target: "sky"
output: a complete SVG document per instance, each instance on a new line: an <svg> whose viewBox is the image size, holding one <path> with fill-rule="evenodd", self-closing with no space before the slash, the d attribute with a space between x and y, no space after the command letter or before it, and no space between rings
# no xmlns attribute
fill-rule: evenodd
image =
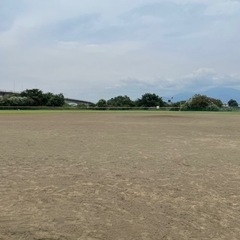
<svg viewBox="0 0 240 240"><path fill-rule="evenodd" d="M62 93L67 97L75 98L95 102L102 98L107 99L120 95L128 95L134 100L148 91L166 97L186 91L201 91L216 87L228 87L240 89L240 0L122 0L117 1L107 0L0 0L0 89L20 91L33 88L39 88L45 92Z"/></svg>

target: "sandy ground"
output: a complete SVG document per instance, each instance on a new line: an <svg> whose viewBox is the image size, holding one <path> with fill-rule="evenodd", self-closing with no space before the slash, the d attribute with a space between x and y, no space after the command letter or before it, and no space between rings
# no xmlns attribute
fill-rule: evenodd
<svg viewBox="0 0 240 240"><path fill-rule="evenodd" d="M207 239L230 240L240 239L240 114L212 113L162 113L146 112L142 113L106 112L68 113L0 114L0 238L2 240L113 240Z"/></svg>

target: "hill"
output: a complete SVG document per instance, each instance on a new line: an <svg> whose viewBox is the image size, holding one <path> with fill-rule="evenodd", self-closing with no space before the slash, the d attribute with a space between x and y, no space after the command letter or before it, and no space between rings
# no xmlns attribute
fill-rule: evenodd
<svg viewBox="0 0 240 240"><path fill-rule="evenodd" d="M177 93L174 97L173 95L173 101L175 102L188 99L195 94L199 94L206 95L210 97L216 98L222 100L222 102L227 103L230 99L234 99L238 102L240 103L240 90L231 88L223 87L219 87L217 88L213 88L205 91L193 92L186 92L178 94Z"/></svg>

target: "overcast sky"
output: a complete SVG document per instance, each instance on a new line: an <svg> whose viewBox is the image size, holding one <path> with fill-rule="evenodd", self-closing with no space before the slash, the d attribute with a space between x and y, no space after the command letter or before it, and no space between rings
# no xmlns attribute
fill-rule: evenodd
<svg viewBox="0 0 240 240"><path fill-rule="evenodd" d="M108 99L113 96L128 94L133 100L149 91L154 92L161 96L168 96L185 91L206 89L219 86L229 86L240 90L240 0L121 0L117 1L109 0L0 0L0 89L21 91L28 88L38 88L56 93L62 93L66 96L92 101L96 101L101 98Z"/></svg>

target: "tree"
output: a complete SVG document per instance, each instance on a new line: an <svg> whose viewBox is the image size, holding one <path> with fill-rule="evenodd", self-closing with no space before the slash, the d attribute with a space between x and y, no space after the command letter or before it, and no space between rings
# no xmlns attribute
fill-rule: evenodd
<svg viewBox="0 0 240 240"><path fill-rule="evenodd" d="M7 104L7 98L2 96L0 96L0 106L6 106Z"/></svg>
<svg viewBox="0 0 240 240"><path fill-rule="evenodd" d="M31 106L63 106L65 102L64 99L64 95L62 94L54 94L49 92L47 93L43 93L41 90L37 89L28 89L20 93L20 96L23 97L28 98L28 105Z"/></svg>
<svg viewBox="0 0 240 240"><path fill-rule="evenodd" d="M228 106L231 107L238 107L238 102L236 100L232 99L228 101Z"/></svg>
<svg viewBox="0 0 240 240"><path fill-rule="evenodd" d="M158 106L162 107L166 105L165 104L161 97L160 97L157 95L153 93L154 94L150 93L145 93L139 100L138 98L136 102L139 107L154 107Z"/></svg>
<svg viewBox="0 0 240 240"><path fill-rule="evenodd" d="M6 99L6 104L9 106L29 106L33 104L33 100L27 97L15 96L11 96Z"/></svg>
<svg viewBox="0 0 240 240"><path fill-rule="evenodd" d="M101 99L97 102L96 106L102 108L108 107L107 106L107 101L103 99Z"/></svg>
<svg viewBox="0 0 240 240"><path fill-rule="evenodd" d="M52 97L53 99L55 95L53 93L49 92L45 93L43 93L42 100L43 105L49 105L50 102L49 102Z"/></svg>
<svg viewBox="0 0 240 240"><path fill-rule="evenodd" d="M53 106L57 107L57 106L59 107L64 105L64 103L65 103L63 94L58 94L56 95L52 95L48 101L46 105L49 106Z"/></svg>
<svg viewBox="0 0 240 240"><path fill-rule="evenodd" d="M211 102L215 104L216 106L220 108L223 107L223 103L220 99L210 98L209 98Z"/></svg>
<svg viewBox="0 0 240 240"><path fill-rule="evenodd" d="M107 101L107 105L109 106L116 107L132 107L134 104L132 100L127 96L126 95L124 96L119 96L112 98L111 99Z"/></svg>
<svg viewBox="0 0 240 240"><path fill-rule="evenodd" d="M27 97L23 97L15 95L10 95L12 96L0 97L0 106L30 106L34 104L33 100Z"/></svg>
<svg viewBox="0 0 240 240"><path fill-rule="evenodd" d="M22 97L26 97L31 99L33 100L32 104L37 106L46 105L46 99L42 91L38 89L28 89L20 93L21 98Z"/></svg>
<svg viewBox="0 0 240 240"><path fill-rule="evenodd" d="M222 104L220 104L220 100L211 98L205 95L196 94L185 103L182 109L183 110L203 111L217 111L219 110L219 106L217 106ZM216 105L217 102L218 105Z"/></svg>

